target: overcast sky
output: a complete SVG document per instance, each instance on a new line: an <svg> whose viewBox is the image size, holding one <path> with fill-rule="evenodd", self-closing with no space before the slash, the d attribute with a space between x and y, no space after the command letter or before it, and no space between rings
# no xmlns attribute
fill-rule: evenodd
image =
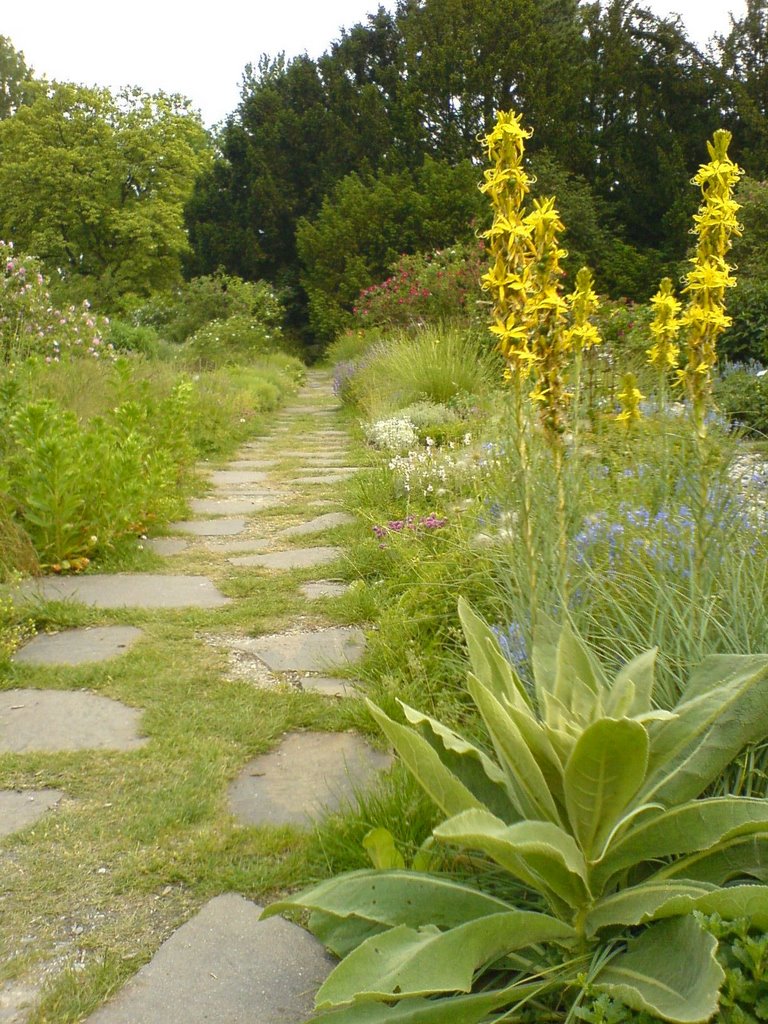
<svg viewBox="0 0 768 1024"><path fill-rule="evenodd" d="M340 28L353 26L380 5L374 0L224 0L199 6L177 0L128 0L123 4L100 0L39 0L13 3L3 0L4 11L0 12L0 34L10 38L39 76L108 86L137 85L149 91L179 92L191 99L209 126L220 120L237 106L242 71L247 63L256 63L261 53L294 55L305 52L316 58L339 36ZM644 0L656 14L680 13L692 39L702 45L715 32L727 31L729 11L741 18L747 0ZM393 10L396 0L382 0L381 6Z"/></svg>

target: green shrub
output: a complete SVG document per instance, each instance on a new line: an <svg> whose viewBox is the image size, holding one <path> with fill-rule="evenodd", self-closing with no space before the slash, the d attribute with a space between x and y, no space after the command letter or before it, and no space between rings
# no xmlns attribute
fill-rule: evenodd
<svg viewBox="0 0 768 1024"><path fill-rule="evenodd" d="M732 324L719 341L718 348L721 355L732 362L746 362L753 360L768 362L768 281L762 276L758 278L740 277L735 288L728 292L728 313L732 320Z"/></svg>
<svg viewBox="0 0 768 1024"><path fill-rule="evenodd" d="M183 350L183 357L190 362L208 367L248 362L259 356L278 351L282 342L282 333L279 328L265 323L253 316L238 314L221 321L215 320L199 328L186 343Z"/></svg>
<svg viewBox="0 0 768 1024"><path fill-rule="evenodd" d="M194 278L173 291L159 293L133 311L132 317L135 325L153 327L163 339L175 343L184 342L205 325L213 321L224 321L234 316L253 317L266 327L279 328L283 322L284 310L271 285L264 281L248 282L220 271L214 274Z"/></svg>
<svg viewBox="0 0 768 1024"><path fill-rule="evenodd" d="M726 365L715 383L715 400L721 412L730 421L751 434L768 437L768 371L760 363Z"/></svg>
<svg viewBox="0 0 768 1024"><path fill-rule="evenodd" d="M124 354L137 353L145 357L155 359L169 356L172 350L163 344L158 333L154 327L147 325L141 326L133 324L125 320L113 318L106 329L105 334L105 340L112 346L116 353Z"/></svg>

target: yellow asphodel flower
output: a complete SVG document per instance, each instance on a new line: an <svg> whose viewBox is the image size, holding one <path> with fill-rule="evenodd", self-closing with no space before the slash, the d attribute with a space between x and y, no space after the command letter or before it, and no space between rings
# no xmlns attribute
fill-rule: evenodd
<svg viewBox="0 0 768 1024"><path fill-rule="evenodd" d="M599 298L593 288L594 280L591 272L587 267L583 267L577 272L574 290L566 299L571 309L572 317L572 325L566 332L567 343L577 354L587 350L601 343L602 339L598 328L590 321L590 317L599 310Z"/></svg>
<svg viewBox="0 0 768 1024"><path fill-rule="evenodd" d="M628 428L641 419L640 404L645 397L637 386L637 381L634 373L629 372L622 375L622 390L618 393L617 398L621 406L621 410L616 417L617 422L621 423Z"/></svg>
<svg viewBox="0 0 768 1024"><path fill-rule="evenodd" d="M685 340L686 363L678 373L679 383L685 387L691 402L698 437L703 438L706 432L705 417L712 393L712 371L717 361L716 345L718 336L731 324L725 310L725 290L735 283L726 257L731 247L731 238L741 233L736 217L739 207L733 198L733 190L743 172L727 155L732 134L723 130L714 132L713 143L706 143L711 161L700 167L692 182L701 188L702 203L694 220L694 230L698 239L695 257L691 260L692 268L687 274L684 292L688 297L688 305L679 320L687 330Z"/></svg>
<svg viewBox="0 0 768 1024"><path fill-rule="evenodd" d="M675 341L683 324L679 316L681 304L674 294L672 281L668 277L661 280L659 289L650 301L654 311L654 318L650 326L650 330L654 338L654 343L646 352L651 363L661 372L677 367L679 359L679 347Z"/></svg>

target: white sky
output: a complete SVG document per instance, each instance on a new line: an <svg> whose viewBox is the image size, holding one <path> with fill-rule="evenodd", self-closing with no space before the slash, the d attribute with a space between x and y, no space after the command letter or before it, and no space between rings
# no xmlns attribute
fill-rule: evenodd
<svg viewBox="0 0 768 1024"><path fill-rule="evenodd" d="M351 27L379 6L378 0L220 0L212 5L176 0L68 0L37 0L31 2L3 0L0 15L0 35L8 36L38 76L107 86L138 85L148 91L178 92L190 98L210 126L236 108L242 71L248 62L255 64L262 53L318 56L339 36L341 27ZM680 13L693 40L702 45L714 33L727 31L729 10L741 18L747 0L644 0L656 14ZM380 0L382 6L392 11L396 0Z"/></svg>

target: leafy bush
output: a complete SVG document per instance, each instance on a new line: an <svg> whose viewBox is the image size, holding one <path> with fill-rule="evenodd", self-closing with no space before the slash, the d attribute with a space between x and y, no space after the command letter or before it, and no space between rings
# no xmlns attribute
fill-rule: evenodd
<svg viewBox="0 0 768 1024"><path fill-rule="evenodd" d="M438 846L469 851L496 869L493 887L471 887L446 874L401 870L359 871L327 881L269 907L267 915L298 906L310 911L309 928L342 960L316 994L316 1008L333 1010L339 1024L358 1021L363 1003L368 1024L399 1021L423 1024L454 1019L476 1024L497 1010L520 1010L532 1002L562 1011L578 990L589 966L592 988L665 1020L702 1023L714 1014L725 973L715 959L717 941L693 915L694 910L731 919L749 915L757 928L768 929L768 886L752 884L763 872L757 847L768 834L768 812L762 800L727 797L703 799L699 796L744 745L768 732L768 655L711 657L694 671L671 714L653 710L655 650L645 652L623 667L613 681L571 628L539 639L532 655L534 690L532 694L504 657L491 630L464 604L460 609L472 665L467 687L491 737L495 758L426 714L404 705L405 726L369 703L372 713L410 771L447 818L431 833Z"/></svg>
<svg viewBox="0 0 768 1024"><path fill-rule="evenodd" d="M723 335L719 347L722 356L733 362L755 360L768 361L768 282L762 274L758 278L741 277L736 286L729 294L729 314L733 323Z"/></svg>
<svg viewBox="0 0 768 1024"><path fill-rule="evenodd" d="M478 279L485 262L485 244L474 241L455 245L449 248L428 253L402 257L392 266L389 278L362 290L352 311L357 322L362 326L408 327L414 325L435 324L441 321L456 320L471 323L478 321L478 308L483 299Z"/></svg>
<svg viewBox="0 0 768 1024"><path fill-rule="evenodd" d="M152 327L166 340L175 343L184 342L205 325L214 321L225 321L234 316L253 318L263 324L265 328L278 329L283 321L284 310L271 285L263 281L251 282L219 271L214 274L194 278L172 292L160 292L133 311L133 321L138 326Z"/></svg>
<svg viewBox="0 0 768 1024"><path fill-rule="evenodd" d="M418 436L412 423L404 415L371 422L364 427L365 437L369 444L381 450L392 453L404 452L413 449L418 443Z"/></svg>
<svg viewBox="0 0 768 1024"><path fill-rule="evenodd" d="M466 425L455 408L442 404L425 401L413 404L401 410L400 414L411 422L418 435L419 441L424 444L431 443L440 444L447 440L456 439L466 433Z"/></svg>
<svg viewBox="0 0 768 1024"><path fill-rule="evenodd" d="M720 410L731 422L740 426L751 434L768 436L768 371L762 364L754 362L750 364L737 363L725 366L715 384L715 399Z"/></svg>
<svg viewBox="0 0 768 1024"><path fill-rule="evenodd" d="M98 359L103 356L112 357L112 345L103 341L102 334L108 322L91 313L89 302L85 302L78 308L71 306L65 310L57 309L53 304L37 259L14 251L13 243L0 241L0 363L10 364L22 361L30 356L39 356L52 363L63 358L82 356Z"/></svg>
<svg viewBox="0 0 768 1024"><path fill-rule="evenodd" d="M137 326L125 320L112 318L106 330L105 338L117 354L137 353L145 357L155 359L170 355L172 350L168 349L161 340L156 330L150 326Z"/></svg>
<svg viewBox="0 0 768 1024"><path fill-rule="evenodd" d="M282 335L279 327L271 326L253 316L238 314L221 321L216 320L204 325L184 345L184 357L191 362L208 367L239 363L247 363L256 357L280 350Z"/></svg>

